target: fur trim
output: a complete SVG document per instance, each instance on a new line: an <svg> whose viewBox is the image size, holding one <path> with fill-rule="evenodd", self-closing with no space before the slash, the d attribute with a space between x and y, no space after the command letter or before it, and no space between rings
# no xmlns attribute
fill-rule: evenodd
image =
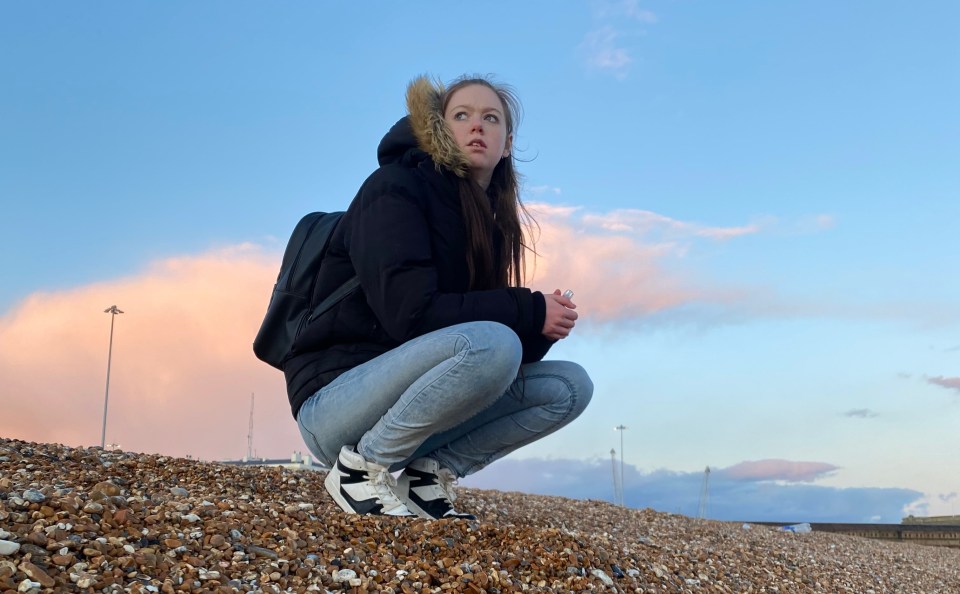
<svg viewBox="0 0 960 594"><path fill-rule="evenodd" d="M440 81L435 83L425 76L420 76L412 81L407 88L406 100L411 125L419 147L432 157L438 168L443 165L460 177L467 177L469 169L469 162L466 155L456 143L443 118L441 100L445 87Z"/></svg>

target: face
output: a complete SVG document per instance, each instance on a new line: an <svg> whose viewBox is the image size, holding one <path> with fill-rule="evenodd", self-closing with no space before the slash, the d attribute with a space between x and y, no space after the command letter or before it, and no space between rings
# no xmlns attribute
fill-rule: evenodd
<svg viewBox="0 0 960 594"><path fill-rule="evenodd" d="M466 153L471 165L470 176L485 189L489 186L493 171L502 158L508 157L513 136L508 133L504 107L497 93L488 87L476 84L466 86L455 91L451 96L444 114L444 118L457 144Z"/></svg>

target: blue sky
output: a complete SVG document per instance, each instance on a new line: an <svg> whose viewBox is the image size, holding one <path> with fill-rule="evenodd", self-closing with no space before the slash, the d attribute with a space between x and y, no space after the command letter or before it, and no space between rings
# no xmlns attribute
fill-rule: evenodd
<svg viewBox="0 0 960 594"><path fill-rule="evenodd" d="M168 2L0 4L0 272L0 393L11 410L0 434L86 446L99 442L108 324L101 311L115 302L121 307L111 388L114 440L129 449L210 458L238 457L245 451L250 392L256 392L257 450L267 456L286 456L298 444L279 378L248 352L287 234L306 211L343 209L372 168L378 139L403 112L405 84L424 72L446 81L464 73L493 73L516 88L526 109L517 140L526 192L543 228L534 289L573 288L583 317L574 335L550 354L579 361L593 374L597 390L592 407L572 426L463 482L609 499L609 450L620 446L614 425L624 423L627 503L664 509L698 495L704 466L715 468L714 518L898 522L903 513L959 514L960 281L955 273L960 213L960 46L955 33L960 7L953 2L889 3L544 2L467 4ZM60 411L72 428L42 422L38 409ZM163 441L155 427L180 427L188 437ZM558 478L557 463L583 477L574 483ZM777 504L796 513L775 519Z"/></svg>

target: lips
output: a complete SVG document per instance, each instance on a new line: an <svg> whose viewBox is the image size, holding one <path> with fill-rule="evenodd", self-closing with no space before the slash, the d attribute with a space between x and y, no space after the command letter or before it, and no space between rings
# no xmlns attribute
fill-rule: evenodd
<svg viewBox="0 0 960 594"><path fill-rule="evenodd" d="M488 147L487 146L483 140L477 139L473 140L467 144L467 147L476 147L485 149Z"/></svg>

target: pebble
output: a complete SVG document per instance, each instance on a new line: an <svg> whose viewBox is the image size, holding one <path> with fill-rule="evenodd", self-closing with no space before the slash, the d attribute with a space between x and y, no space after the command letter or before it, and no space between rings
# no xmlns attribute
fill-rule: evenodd
<svg viewBox="0 0 960 594"><path fill-rule="evenodd" d="M605 585L610 586L614 585L613 579L608 576L604 571L600 569L595 568L590 570L591 575L598 577Z"/></svg>
<svg viewBox="0 0 960 594"><path fill-rule="evenodd" d="M0 555L7 556L12 555L16 553L20 550L21 546L20 544L15 542L4 540L0 540Z"/></svg>
<svg viewBox="0 0 960 594"><path fill-rule="evenodd" d="M274 560L279 559L279 555L274 551L263 547L255 546L251 546L247 548L248 552L254 553L254 554Z"/></svg>
<svg viewBox="0 0 960 594"><path fill-rule="evenodd" d="M120 495L120 488L111 481L101 481L95 485L91 493L96 498L97 493L101 494L101 496L106 498Z"/></svg>
<svg viewBox="0 0 960 594"><path fill-rule="evenodd" d="M41 503L46 501L47 499L46 495L39 491L34 489L28 489L23 492L23 499L35 503Z"/></svg>
<svg viewBox="0 0 960 594"><path fill-rule="evenodd" d="M333 580L336 582L347 582L350 580L357 578L357 574L354 570L350 569L344 569L336 571L333 575Z"/></svg>
<svg viewBox="0 0 960 594"><path fill-rule="evenodd" d="M279 468L234 466L136 453L23 442L0 437L0 592L64 592L198 594L228 592L308 593L390 591L396 594L429 593L600 592L824 594L960 593L960 550L876 541L819 532L792 534L763 526L702 520L648 510L626 509L604 502L459 488L457 506L477 516L475 521L346 516L325 494L322 472L296 472ZM29 491L46 494L43 502Z"/></svg>
<svg viewBox="0 0 960 594"><path fill-rule="evenodd" d="M19 569L32 580L34 580L43 587L50 588L54 586L55 582L46 572L31 562L25 561L20 565Z"/></svg>
<svg viewBox="0 0 960 594"><path fill-rule="evenodd" d="M84 589L91 587L96 583L96 579L90 575L82 575L76 580L76 584L79 588Z"/></svg>
<svg viewBox="0 0 960 594"><path fill-rule="evenodd" d="M28 542L26 543L21 543L20 552L23 554L30 553L33 558L44 558L49 556L49 552L44 548Z"/></svg>

